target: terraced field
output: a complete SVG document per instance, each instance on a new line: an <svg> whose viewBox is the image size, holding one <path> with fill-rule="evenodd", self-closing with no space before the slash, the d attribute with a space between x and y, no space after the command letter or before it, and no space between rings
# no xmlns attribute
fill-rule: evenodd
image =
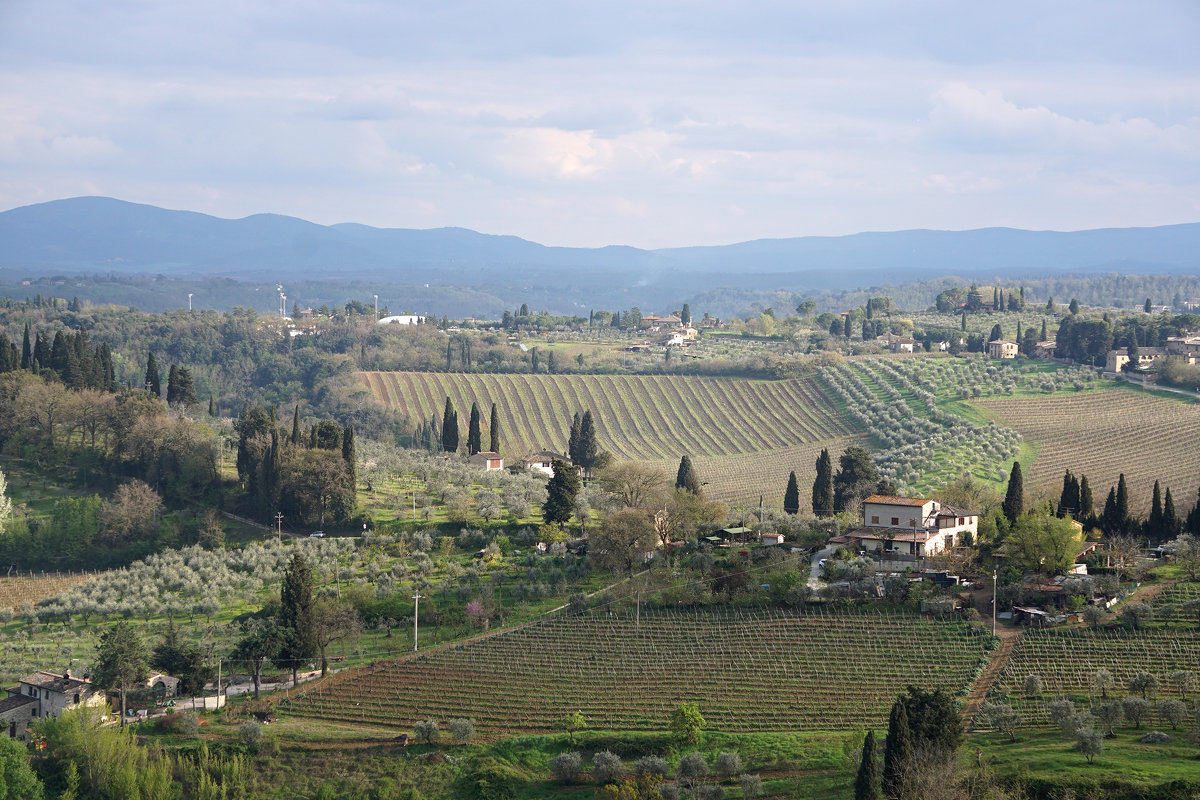
<svg viewBox="0 0 1200 800"><path fill-rule="evenodd" d="M641 613L640 623L626 615L558 618L453 648L340 676L286 706L290 713L326 719L408 727L417 720L472 717L486 733L549 732L565 714L581 710L591 727L630 730L664 729L671 710L680 702L696 700L711 729L727 732L856 729L884 726L892 699L909 684L943 688L954 694L969 687L985 659L983 628L959 622L939 622L921 616L724 609L699 611Z"/></svg>
<svg viewBox="0 0 1200 800"><path fill-rule="evenodd" d="M479 403L486 424L491 402L498 406L504 455L513 457L544 448L565 451L572 413L590 408L596 421L599 443L619 460L659 461L673 471L682 453L691 455L711 497L728 501L757 502L758 494L768 494L768 504L779 505L789 470L810 474L820 448L827 445L836 456L859 431L854 421L842 415L819 382L808 380L760 381L692 377L462 374L403 372L364 372L361 378L378 399L414 419L440 418L448 395L458 411L464 434L471 402Z"/></svg>
<svg viewBox="0 0 1200 800"><path fill-rule="evenodd" d="M1164 488L1170 487L1178 509L1185 513L1195 500L1200 479L1200 405L1143 394L1123 388L1061 396L983 399L975 403L1029 440L1042 445L1027 482L1057 497L1065 469L1088 476L1098 507L1123 471L1131 493L1131 510L1141 515L1149 511L1153 481L1159 478Z"/></svg>

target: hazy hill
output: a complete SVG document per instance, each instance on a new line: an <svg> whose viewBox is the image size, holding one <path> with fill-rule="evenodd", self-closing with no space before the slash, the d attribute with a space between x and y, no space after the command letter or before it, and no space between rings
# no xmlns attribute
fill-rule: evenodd
<svg viewBox="0 0 1200 800"><path fill-rule="evenodd" d="M631 247L578 248L548 247L513 236L488 235L461 228L384 229L355 224L324 226L285 216L262 214L233 220L98 197L81 197L22 207L0 213L0 285L40 276L94 274L230 277L241 281L361 283L405 287L469 287L494 299L472 313L491 313L507 304L527 300L539 308L567 311L679 302L681 297L728 287L730 291L778 290L805 292L913 282L948 275L983 281L993 277L1044 277L1105 272L1188 274L1200 271L1200 224L1063 232L995 228L965 231L914 230L841 236L759 240L721 246L645 250Z"/></svg>

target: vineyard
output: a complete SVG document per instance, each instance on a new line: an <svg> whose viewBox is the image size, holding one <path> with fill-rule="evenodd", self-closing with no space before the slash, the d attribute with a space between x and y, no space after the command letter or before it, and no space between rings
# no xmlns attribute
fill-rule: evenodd
<svg viewBox="0 0 1200 800"><path fill-rule="evenodd" d="M1100 696L1091 687L1092 676L1099 669L1107 669L1113 676L1113 688L1108 690L1109 696L1123 697L1128 693L1126 687L1136 673L1145 672L1157 677L1166 694L1172 685L1171 674L1180 671L1196 671L1200 666L1200 638L1193 629L1155 629L1140 631L1096 631L1084 629L1030 630L1021 639L997 680L994 690L1018 710L1025 724L1043 724L1048 722L1044 705L1063 696ZM1044 686L1041 698L1026 697L1022 687L1029 675L1039 676Z"/></svg>
<svg viewBox="0 0 1200 800"><path fill-rule="evenodd" d="M20 614L23 603L36 604L42 600L56 595L94 577L96 573L74 572L72 573L57 573L7 577L0 577L0 609L9 608Z"/></svg>
<svg viewBox="0 0 1200 800"><path fill-rule="evenodd" d="M355 672L302 695L289 706L290 713L330 720L406 726L422 719L474 718L480 729L495 734L552 730L565 714L581 710L591 727L628 730L663 729L671 711L679 702L697 701L710 728L726 732L853 729L884 725L892 699L909 684L964 694L985 663L986 634L981 627L908 615L809 613L774 610L725 609L716 611L643 612L639 619L627 614L558 618L438 652Z"/></svg>
<svg viewBox="0 0 1200 800"><path fill-rule="evenodd" d="M413 419L440 418L448 395L464 422L472 403L479 404L486 422L491 403L498 404L503 451L510 459L545 448L565 450L572 414L589 408L595 417L600 445L620 460L660 461L673 471L681 455L688 454L695 460L711 496L718 499L756 501L759 494L781 495L789 469L811 470L821 446L844 447L847 437L857 434L855 423L841 415L818 382L800 379L775 381L663 376L456 374L400 372L365 372L361 377L376 397ZM748 456L730 461L726 456Z"/></svg>
<svg viewBox="0 0 1200 800"><path fill-rule="evenodd" d="M1041 443L1041 451L1025 483L1057 495L1065 469L1088 477L1098 506L1123 471L1129 486L1131 511L1144 515L1150 507L1152 483L1158 478L1164 488L1171 488L1177 508L1188 508L1194 503L1200 478L1200 406L1123 389L1116 389L1063 396L981 400L978 404L1024 437Z"/></svg>

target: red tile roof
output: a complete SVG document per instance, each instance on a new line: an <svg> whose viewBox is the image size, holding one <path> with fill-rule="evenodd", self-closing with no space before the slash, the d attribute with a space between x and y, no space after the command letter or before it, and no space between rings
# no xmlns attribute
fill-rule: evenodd
<svg viewBox="0 0 1200 800"><path fill-rule="evenodd" d="M872 495L865 499L863 503L870 503L890 505L895 505L919 507L930 501L929 499L919 498L910 498L881 495Z"/></svg>

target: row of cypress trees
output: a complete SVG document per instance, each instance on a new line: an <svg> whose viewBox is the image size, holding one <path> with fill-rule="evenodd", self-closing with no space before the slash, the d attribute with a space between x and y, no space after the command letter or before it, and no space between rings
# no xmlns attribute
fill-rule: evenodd
<svg viewBox="0 0 1200 800"><path fill-rule="evenodd" d="M457 452L460 444L460 432L457 411L454 407L451 398L447 395L445 403L440 432L441 449L447 452ZM483 451L482 445L481 414L477 403L473 402L469 419L467 445L468 455L473 455ZM497 406L492 402L489 425L489 451L500 453L500 426ZM432 439L434 423L431 419L428 435L423 430L422 434Z"/></svg>
<svg viewBox="0 0 1200 800"><path fill-rule="evenodd" d="M111 351L105 341L94 346L85 331L56 331L53 338L39 331L31 337L31 326L26 323L20 348L0 331L0 373L23 370L37 374L49 369L68 387L77 389L90 388L105 391L115 391L117 387Z"/></svg>

